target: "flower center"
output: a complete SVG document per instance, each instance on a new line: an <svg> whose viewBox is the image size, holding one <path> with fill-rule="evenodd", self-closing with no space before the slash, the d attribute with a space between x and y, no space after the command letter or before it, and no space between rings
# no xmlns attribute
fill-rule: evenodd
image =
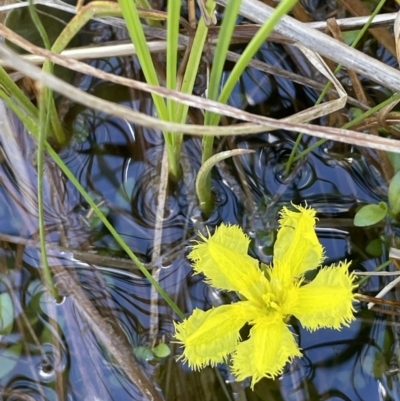
<svg viewBox="0 0 400 401"><path fill-rule="evenodd" d="M269 292L262 295L262 298L267 308L268 312L274 312L279 310L280 308L277 302L277 300L275 294Z"/></svg>

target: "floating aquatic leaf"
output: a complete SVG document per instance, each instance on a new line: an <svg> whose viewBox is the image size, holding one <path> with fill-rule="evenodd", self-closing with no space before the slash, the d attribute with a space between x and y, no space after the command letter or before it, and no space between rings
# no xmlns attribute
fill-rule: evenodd
<svg viewBox="0 0 400 401"><path fill-rule="evenodd" d="M139 346L134 349L134 351L135 355L140 359L147 361L150 361L154 359L154 355L151 349L147 347L143 346Z"/></svg>
<svg viewBox="0 0 400 401"><path fill-rule="evenodd" d="M163 343L161 343L159 344L151 349L151 350L156 357L159 358L164 358L170 355L171 351L167 344Z"/></svg>
<svg viewBox="0 0 400 401"><path fill-rule="evenodd" d="M367 253L373 256L377 257L382 255L382 243L381 239L377 238L368 243L366 249L365 249Z"/></svg>
<svg viewBox="0 0 400 401"><path fill-rule="evenodd" d="M3 292L5 293L0 294L0 334L5 335L11 333L13 327L14 317L14 308L13 303L11 297L8 292Z"/></svg>
<svg viewBox="0 0 400 401"><path fill-rule="evenodd" d="M362 207L356 214L354 220L354 225L360 227L370 226L375 224L382 220L387 214L387 210L388 210L387 206L383 201L378 204L370 204Z"/></svg>
<svg viewBox="0 0 400 401"><path fill-rule="evenodd" d="M398 171L400 171L400 153L391 152L387 152L387 155L392 165L394 170L397 174Z"/></svg>

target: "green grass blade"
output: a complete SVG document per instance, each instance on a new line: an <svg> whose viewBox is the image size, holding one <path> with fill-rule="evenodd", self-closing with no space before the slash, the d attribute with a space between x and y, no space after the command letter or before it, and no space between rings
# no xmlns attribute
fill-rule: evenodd
<svg viewBox="0 0 400 401"><path fill-rule="evenodd" d="M66 137L61 125L55 105L53 97L53 92L47 88L43 88L43 91L41 95L45 99L49 98L50 101L43 100L42 107L48 106L47 112L44 113L49 115L49 121L51 121L53 128L54 138L57 142L57 143L63 145L66 141ZM38 15L34 4L32 0L29 0L29 12L32 20L42 39L46 49L49 50L51 49L51 44L46 31ZM51 73L53 73L54 66L50 61L42 67L46 70ZM49 134L49 129L45 131Z"/></svg>
<svg viewBox="0 0 400 401"><path fill-rule="evenodd" d="M209 86L207 90L207 99L216 100L218 99L219 88L228 50L236 24L241 3L241 0L233 1L228 2L221 25L215 50L215 55L212 61L212 67L210 77ZM211 123L212 112L206 111L205 120L205 125Z"/></svg>
<svg viewBox="0 0 400 401"><path fill-rule="evenodd" d="M50 116L47 110L51 103L51 97L44 97L45 88L42 88L38 96L39 104L39 125L38 134L39 136L37 158L37 170L38 178L37 176L38 194L38 213L39 233L40 243L41 259L45 283L55 298L57 298L58 294L53 282L51 273L47 258L46 242L44 222L43 182L44 162L44 148L50 122Z"/></svg>
<svg viewBox="0 0 400 401"><path fill-rule="evenodd" d="M198 24L194 40L193 41L191 51L182 82L181 92L186 93L192 93L199 68L200 61L203 53L208 32L208 28L202 18ZM176 113L177 117L176 122L184 123L186 122L189 106L178 103ZM208 0L206 4L206 11L210 14L215 10L215 2L212 0Z"/></svg>
<svg viewBox="0 0 400 401"><path fill-rule="evenodd" d="M57 298L57 292L53 282L47 258L45 229L44 224L44 212L43 189L44 155L44 147L50 124L51 114L55 112L55 109L51 109L53 102L53 93L51 89L43 87L39 89L38 103L39 101L39 136L37 156L37 171L38 201L38 218L41 258L45 282L55 298ZM37 13L32 0L29 0L29 10L31 18L42 39L46 49L50 50L51 46L47 33ZM49 62L48 67L49 72L53 72L53 64Z"/></svg>
<svg viewBox="0 0 400 401"><path fill-rule="evenodd" d="M146 43L146 40L137 9L134 1L128 0L119 0L120 7L132 42L136 49L137 55L139 60L147 83L159 86L159 82L151 55ZM164 135L167 149L170 172L175 179L179 176L178 155L175 143L176 139L172 133L165 132ZM163 98L158 95L152 94L153 99L159 118L168 122L168 111Z"/></svg>
<svg viewBox="0 0 400 401"><path fill-rule="evenodd" d="M39 91L38 101L39 105L39 135L37 155L37 171L38 201L38 218L41 259L45 283L55 298L57 298L58 294L52 279L50 268L48 264L46 246L46 238L44 222L43 178L44 168L44 149L45 143L49 130L52 113L56 113L55 107L51 108L54 104L53 97L53 93L51 89L42 86ZM51 45L46 31L37 13L32 0L29 0L29 11L33 22L40 35L47 50L51 50ZM48 69L52 73L54 68L53 64L49 62Z"/></svg>
<svg viewBox="0 0 400 401"><path fill-rule="evenodd" d="M29 0L29 7L28 5L30 15L35 27L38 31L42 39L46 49L50 51L51 45L51 44L46 31L37 13L33 0Z"/></svg>
<svg viewBox="0 0 400 401"><path fill-rule="evenodd" d="M229 1L225 10L214 54L218 56L213 58L209 84L207 92L207 98L213 100L217 100L222 76L227 54L230 44L231 39L236 23L241 3L241 0ZM202 140L202 163L204 163L212 156L213 152L214 136L205 136ZM201 197L205 196L205 193L210 193L205 202L207 204L206 209L211 208L211 185L211 174L208 174L203 183L202 189L203 195L198 194L200 205L202 204ZM204 125L211 125L215 113L212 113L206 110Z"/></svg>
<svg viewBox="0 0 400 401"><path fill-rule="evenodd" d="M9 94L0 88L0 99L2 99L5 103L16 115L22 122L27 129L32 132L37 129L38 123L38 119L36 118L34 119L28 116L24 110L20 108L13 98L10 97Z"/></svg>
<svg viewBox="0 0 400 401"><path fill-rule="evenodd" d="M23 113L26 113L27 117L31 119L37 120L38 116L38 110L34 105L16 84L10 77L4 69L4 68L0 66L0 86L3 90L7 96L12 97Z"/></svg>
<svg viewBox="0 0 400 401"><path fill-rule="evenodd" d="M222 90L218 100L222 103L226 103L239 78L255 54L268 37L273 30L275 26L284 15L286 15L297 2L299 0L283 0L277 6L271 16L259 30L249 43L234 67ZM220 115L214 115L212 119L212 125L217 125L220 119Z"/></svg>
<svg viewBox="0 0 400 401"><path fill-rule="evenodd" d="M199 22L192 45L190 54L180 89L182 93L192 93L198 70L208 32L208 28L202 18ZM174 112L174 121L183 123L186 122L189 106L177 103ZM175 137L171 138L178 155L179 155L182 146L183 134L175 134ZM213 0L208 0L206 4L206 11L210 14L214 11L215 3Z"/></svg>
<svg viewBox="0 0 400 401"><path fill-rule="evenodd" d="M178 46L179 24L181 5L181 0L173 0L168 3L167 35L167 60L166 79L167 89L176 89L177 68L178 52ZM175 155L180 155L183 137L184 135L168 134L168 140L170 141L170 145L174 150ZM168 99L167 102L167 106L169 121L176 121L176 109L177 105L175 101ZM178 174L178 170L172 173L176 177Z"/></svg>
<svg viewBox="0 0 400 401"><path fill-rule="evenodd" d="M134 1L128 0L119 0L119 4L121 8L122 14L126 24L131 40L134 45L147 83L159 86L159 81L150 52L147 46L146 39L137 9ZM167 115L168 117L166 106L164 100L161 96L152 94L160 118L167 120Z"/></svg>
<svg viewBox="0 0 400 401"><path fill-rule="evenodd" d="M180 17L181 1L179 0L173 0L168 3L167 35L167 89L176 89L177 62L178 46L179 22ZM173 121L174 115L172 108L176 103L168 98L167 103L168 107L172 106L168 111L170 120Z"/></svg>

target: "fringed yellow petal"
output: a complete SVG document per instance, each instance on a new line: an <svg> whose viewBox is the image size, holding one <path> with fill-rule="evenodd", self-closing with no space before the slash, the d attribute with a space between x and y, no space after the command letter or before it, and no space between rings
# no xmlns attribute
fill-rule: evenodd
<svg viewBox="0 0 400 401"><path fill-rule="evenodd" d="M299 319L303 327L312 331L321 328L328 328L339 329L343 326L349 326L349 323L355 319L354 314L353 302L355 298L353 291L356 285L354 284L356 277L353 273L349 274L348 269L350 263L340 262L338 266L332 266L321 269L316 277L311 283L299 288L297 296L297 306L290 312Z"/></svg>
<svg viewBox="0 0 400 401"><path fill-rule="evenodd" d="M308 270L317 268L322 262L324 258L322 245L319 242L315 232L315 210L293 205L299 211L291 211L284 206L280 213L280 229L278 230L277 239L274 248L274 275L279 277L287 283L295 277L299 276Z"/></svg>
<svg viewBox="0 0 400 401"><path fill-rule="evenodd" d="M190 368L199 369L207 365L214 365L224 361L227 355L231 353L235 348L240 337L239 331L247 321L247 310L246 306L247 302L240 302L236 304L219 306L205 312L199 309L195 309L190 317L181 323L175 324L176 331L174 336L178 343L184 346L183 354L180 358L187 362Z"/></svg>
<svg viewBox="0 0 400 401"><path fill-rule="evenodd" d="M218 288L234 291L238 292L246 298L256 297L260 298L261 294L265 291L268 283L258 266L258 261L247 255L247 251L249 243L249 239L239 226L230 226L223 224L218 227L213 235L208 238L202 237L203 241L194 246L191 252L188 256L194 263L193 267L196 273L203 273L206 277L208 283Z"/></svg>
<svg viewBox="0 0 400 401"><path fill-rule="evenodd" d="M239 343L233 355L233 362L232 369L238 380L245 380L248 376L252 378L251 386L253 387L258 381L265 377L273 379L282 373L286 363L291 361L294 357L302 355L292 333L284 322L283 317L279 314L274 315L257 319L251 331L250 338L246 341Z"/></svg>
<svg viewBox="0 0 400 401"><path fill-rule="evenodd" d="M305 271L318 268L324 259L323 248L319 242L315 232L315 210L295 205L297 212L283 208L281 212L280 227L274 250L274 266L264 266L264 273L258 268L258 261L247 255L249 239L238 226L221 225L212 236L207 237L202 236L202 241L193 247L189 257L194 263L194 271L205 275L209 283L216 287L237 292L247 299L236 304L217 307L207 311L195 310L191 316L183 322L176 325L175 340L185 348L181 357L194 370L210 364L214 365L227 359L228 355L232 355L232 368L239 381L251 376L253 386L264 377L274 378L283 372L285 364L301 353L293 335L285 322L290 315L295 315L306 329L313 330L324 327L338 329L354 320L354 302L355 275L348 272L349 263L342 262L337 266L326 267L320 270L315 279L307 285L303 285ZM239 331L246 322L252 325L249 339L240 343Z"/></svg>

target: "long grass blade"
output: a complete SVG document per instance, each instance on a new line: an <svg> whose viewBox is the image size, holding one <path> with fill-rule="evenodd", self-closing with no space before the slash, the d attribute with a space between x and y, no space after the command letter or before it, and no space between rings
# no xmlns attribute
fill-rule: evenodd
<svg viewBox="0 0 400 401"><path fill-rule="evenodd" d="M4 69L4 68L0 66L0 86L3 90L6 95L13 98L16 103L21 110L25 113L28 118L34 119L38 119L38 110L34 105L22 91L18 86L10 77Z"/></svg>
<svg viewBox="0 0 400 401"><path fill-rule="evenodd" d="M137 55L139 60L147 83L159 86L159 82L155 67L151 57L151 54L146 44L146 40L139 16L139 14L134 1L128 0L119 0L119 4L132 42L136 49ZM175 146L175 139L173 134L168 132L164 132L164 136L167 149L170 171L173 177L177 178L179 174L178 157ZM168 121L168 116L169 114L163 98L152 93L152 97L159 117L163 120Z"/></svg>
<svg viewBox="0 0 400 401"><path fill-rule="evenodd" d="M53 129L54 138L58 144L63 145L66 141L66 137L61 125L55 105L52 91L48 88L43 88L40 96L44 97L43 98L42 107L47 107L47 113L45 110L44 112L48 117L49 122L51 122ZM28 8L30 15L35 27L38 31L42 39L46 49L49 50L51 49L51 44L49 38L45 29L39 17L34 4L33 0L29 0ZM53 73L54 65L49 61L43 68L49 72L49 73ZM46 128L40 132L50 133L50 130ZM48 97L49 101L45 101Z"/></svg>
<svg viewBox="0 0 400 401"><path fill-rule="evenodd" d="M57 291L53 282L47 258L46 243L46 238L44 222L43 180L44 164L44 149L45 143L49 130L51 118L51 114L55 112L55 108L52 109L53 101L53 93L51 89L46 87L41 87L39 91L38 101L39 101L39 134L37 158L38 212L38 220L40 244L42 267L46 285L50 290L55 298L57 297ZM51 46L47 33L37 13L32 0L29 0L29 10L32 20L42 39L46 49L50 50ZM48 66L49 72L53 73L53 64L49 62Z"/></svg>
<svg viewBox="0 0 400 401"><path fill-rule="evenodd" d="M229 1L225 10L214 54L216 55L213 60L209 83L207 91L207 98L213 100L217 100L219 92L220 84L225 62L231 39L236 23L241 3L241 0L236 1ZM203 145L202 162L204 162L211 157L214 137L203 137ZM215 114L208 111L205 114L205 125L211 125L214 115Z"/></svg>
<svg viewBox="0 0 400 401"><path fill-rule="evenodd" d="M167 35L167 54L166 83L168 89L176 89L177 70L178 50L179 23L181 4L181 0L173 0L168 3ZM168 137L170 145L173 149L176 157L180 155L182 143L183 135L175 135L169 132ZM169 121L176 121L176 109L177 105L175 101L167 98L167 106ZM177 166L172 169L174 169L173 175L178 176Z"/></svg>
<svg viewBox="0 0 400 401"><path fill-rule="evenodd" d="M225 10L214 54L217 55L213 60L209 83L207 91L207 98L213 100L217 100L219 92L221 79L231 38L235 27L241 2L241 0L236 1L229 1ZM205 209L211 209L211 174L208 174L203 180L202 190L202 195L198 194L200 206L202 203L200 197L206 197L205 202ZM214 137L210 136L205 136L202 140L202 163L204 164L212 155L213 151ZM206 110L204 124L207 125L211 125L215 114ZM204 194L208 192L208 197Z"/></svg>
<svg viewBox="0 0 400 401"><path fill-rule="evenodd" d="M198 24L194 40L193 41L189 59L182 82L181 91L183 93L192 93L197 74L193 72L199 71L199 66L207 38L208 28L203 19L201 19ZM176 122L184 123L186 122L189 105L179 104L176 111L177 118ZM210 14L214 11L215 3L213 0L208 0L205 7L208 14Z"/></svg>
<svg viewBox="0 0 400 401"><path fill-rule="evenodd" d="M43 178L44 166L44 148L50 122L50 117L48 112L47 114L48 107L51 103L51 97L45 97L44 94L45 88L41 88L38 98L39 102L39 125L38 134L39 138L37 156L37 175L38 195L37 193L38 201L38 216L41 259L45 284L49 289L55 298L57 298L58 294L53 282L51 272L48 263L46 245L46 238L44 222Z"/></svg>
<svg viewBox="0 0 400 401"><path fill-rule="evenodd" d="M282 0L274 11L271 16L259 30L249 43L234 67L221 92L218 100L222 103L226 103L239 78L255 54L268 37L280 19L288 13L297 2L299 0ZM212 125L217 125L220 119L220 115L214 115L212 121Z"/></svg>

